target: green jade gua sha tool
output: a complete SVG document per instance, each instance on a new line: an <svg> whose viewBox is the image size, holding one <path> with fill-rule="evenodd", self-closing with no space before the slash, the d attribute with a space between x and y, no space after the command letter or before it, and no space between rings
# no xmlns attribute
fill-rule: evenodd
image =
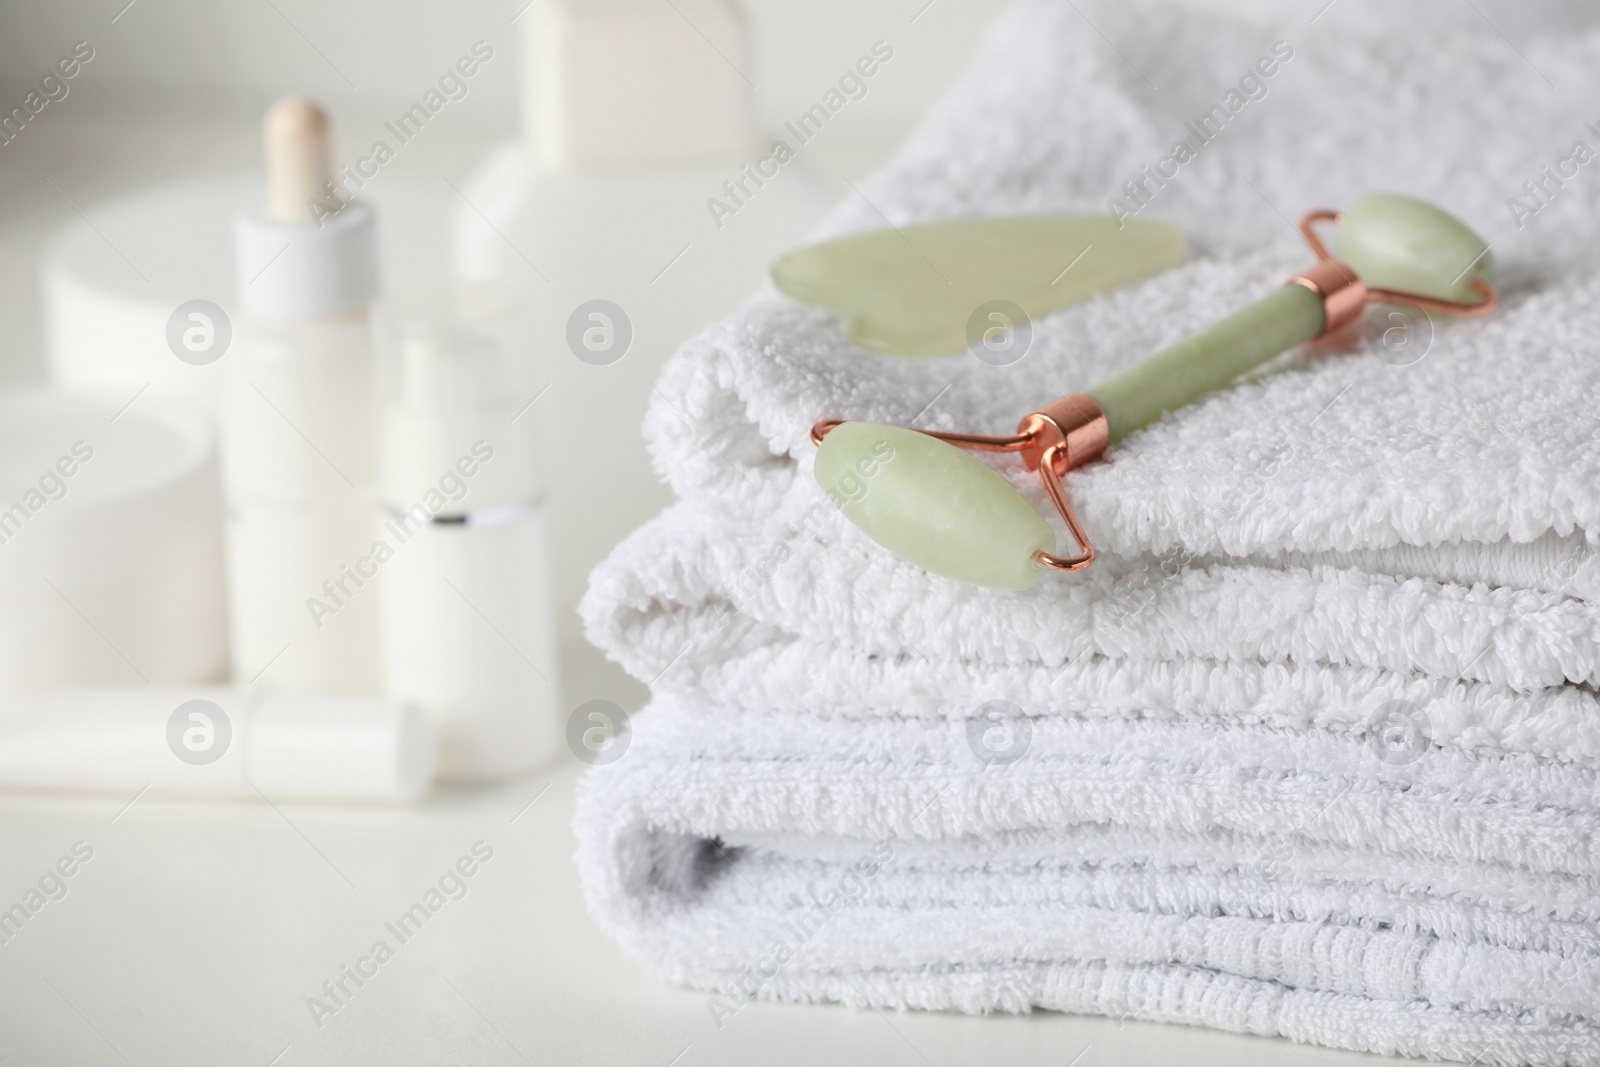
<svg viewBox="0 0 1600 1067"><path fill-rule="evenodd" d="M872 352L907 357L934 357L958 354L967 348L968 312L997 297L1014 303L1034 319L1103 291L1137 281L1179 263L1186 253L1183 232L1165 223L1135 219L1119 223L1105 215L1041 214L957 219L854 234L790 252L773 265L772 278L779 289L798 300L837 311L849 320L851 341Z"/></svg>
<svg viewBox="0 0 1600 1067"><path fill-rule="evenodd" d="M845 516L886 549L936 574L981 586L1011 589L1031 588L1048 570L1077 571L1091 565L1095 553L1067 499L1060 479L1068 470L1094 461L1112 443L1299 344L1321 337L1356 319L1367 303L1389 303L1462 316L1484 315L1496 306L1497 296L1487 281L1492 269L1487 244L1451 215L1423 201L1391 194L1367 194L1342 214L1320 210L1304 216L1299 228L1319 261L1270 296L1108 378L1082 393L1066 395L1025 416L1009 438L915 430L870 423L826 419L813 427L816 478ZM962 450L1017 453L1039 477L1079 548L1075 557L1056 556L1054 535L1042 515L1003 476ZM1314 227L1337 222L1336 258L1325 248Z"/></svg>

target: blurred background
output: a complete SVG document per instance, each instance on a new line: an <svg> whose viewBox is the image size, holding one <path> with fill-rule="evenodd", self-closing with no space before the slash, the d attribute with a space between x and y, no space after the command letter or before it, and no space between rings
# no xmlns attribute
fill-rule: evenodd
<svg viewBox="0 0 1600 1067"><path fill-rule="evenodd" d="M663 987L628 963L585 919L571 863L571 795L582 764L561 731L580 706L637 711L646 689L608 665L583 641L575 610L589 567L670 498L649 466L638 428L653 379L674 348L761 286L768 265L892 150L962 71L1003 5L981 0L598 4L644 20L609 64L605 35L562 90L535 92L532 54L562 30L525 1L307 3L303 0L76 2L0 6L0 499L20 502L72 443L80 415L98 450L0 551L0 771L10 783L0 805L0 1063L706 1063L765 1057L813 1025L753 1006L741 1035L707 1049L704 998ZM548 574L494 604L493 578L436 608L446 631L477 626L468 656L489 651L552 743L508 745L510 773L476 774L494 762L494 731L471 766L416 805L320 803L330 778L260 788L268 756L256 753L250 790L236 768L244 735L203 734L224 758L193 767L166 718L170 702L199 693L211 700L210 732L263 692L307 690L288 655L243 667L226 611L219 524L227 460L218 468L213 437L229 365L245 358L247 325L236 276L233 219L264 208L263 113L285 93L306 94L329 114L332 163L355 164L380 138L396 150L359 193L375 210L379 277L372 345L391 364L397 321L465 281L506 286L519 313L511 410L537 431L537 551ZM652 37L685 68L679 131L715 130L703 159L653 160L648 129L617 130L612 148L642 145L631 163L569 166L527 138L535 110L592 109ZM705 204L742 163L716 137L769 143L880 39L895 56L759 198L717 227ZM598 298L620 308L632 337L622 350L587 360L566 341L576 307ZM348 714L378 716L382 776L343 786L371 794L416 793L384 705ZM209 303L207 331L227 320L233 348L183 359L167 328L195 300ZM832 1031L807 1047L903 1056L893 1031L836 1013ZM392 126L468 56L473 73L403 145ZM385 927L431 891L450 901L424 934L402 942ZM176 770L206 779L188 799L162 795ZM398 951L358 987L379 938ZM232 575L234 614L251 573ZM144 731L127 746L123 719Z"/></svg>
<svg viewBox="0 0 1600 1067"><path fill-rule="evenodd" d="M431 284L450 273L450 227L485 159L527 125L527 6L479 2L321 5L282 0L223 5L140 1L108 4L10 5L0 18L4 100L19 101L75 42L88 41L95 57L0 156L0 335L0 381L23 384L50 376L52 338L63 349L79 306L60 309L55 336L41 283L41 256L52 233L76 225L87 272L116 299L173 305L202 296L235 311L231 263L226 180L262 171L261 115L273 100L289 91L309 94L331 113L336 160L353 160L410 106L477 40L495 49L467 90L387 163L363 195L383 211L379 232L384 285L392 294ZM776 136L877 39L894 39L895 60L804 152L803 173L785 173L787 203L761 225L735 218L719 232L700 201L719 192L714 179L689 189L693 229L681 243L668 221L661 235L597 231L571 247L500 248L529 285L538 281L525 258L587 296L615 299L630 315L636 338L625 358L580 380L558 381L536 410L551 441L544 460L557 533L553 561L564 650L574 671L599 670L578 640L573 610L587 571L614 542L669 500L646 462L637 429L649 383L672 348L756 289L773 254L796 242L823 211L887 154L966 65L986 26L1005 5L955 0L795 5L759 0L746 5L749 54L736 60L762 136ZM174 231L178 219L143 227L116 199L185 183L211 211ZM592 465L571 466L572 429L598 427L621 441ZM564 349L539 356L568 366L535 368L542 385L574 362ZM664 241L661 261L628 262L628 241L650 250ZM136 387L151 376L140 368L109 372ZM648 284L680 248L694 245L653 287ZM726 63L707 41L705 62Z"/></svg>

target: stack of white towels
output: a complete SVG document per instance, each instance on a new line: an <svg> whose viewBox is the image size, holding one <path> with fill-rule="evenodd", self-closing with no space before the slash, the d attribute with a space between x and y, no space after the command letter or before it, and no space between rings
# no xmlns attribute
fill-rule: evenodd
<svg viewBox="0 0 1600 1067"><path fill-rule="evenodd" d="M1600 33L1496 27L1470 7L1409 22L1390 3L1341 0L1243 24L1134 3L1034 0L1004 18L973 71L889 166L840 207L827 234L953 216L1048 210L1099 212L1183 137L1198 150L1138 211L1185 228L1195 253L1179 268L1037 321L1027 356L1003 369L970 357L897 361L853 348L840 319L767 290L685 347L662 378L646 427L659 468L681 498L596 570L584 611L591 638L654 690L623 759L590 772L577 814L581 872L593 914L629 951L668 979L713 991L714 1014L756 998L977 1012L1046 1009L1198 1024L1354 1049L1499 1064L1600 1064L1600 165L1600 133ZM1309 349L1136 435L1070 478L1070 496L1102 555L1091 569L1011 594L932 577L875 546L834 511L811 477L810 425L824 416L1003 434L1038 404L1087 385L1269 292L1310 260L1290 220L1372 189L1437 201L1491 241L1505 306L1489 320L1432 323L1432 336L1390 350L1353 336ZM1227 127L1203 145L1185 125L1222 102ZM1227 95L1280 42L1275 73L1247 83L1236 112ZM1026 471L999 466L1049 511Z"/></svg>

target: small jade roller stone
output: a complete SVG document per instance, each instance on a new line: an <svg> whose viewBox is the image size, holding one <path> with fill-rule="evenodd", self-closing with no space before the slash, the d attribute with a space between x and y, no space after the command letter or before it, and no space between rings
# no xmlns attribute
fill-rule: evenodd
<svg viewBox="0 0 1600 1067"><path fill-rule="evenodd" d="M938 357L958 354L966 350L968 318L977 307L993 299L1010 300L1034 318L1097 294L1144 278L1180 263L1187 249L1183 233L1169 224L1135 218L1120 223L1105 215L1040 214L948 220L859 233L799 249L777 260L771 271L776 287L798 300L837 311L849 321L851 341L870 352L906 357Z"/></svg>
<svg viewBox="0 0 1600 1067"><path fill-rule="evenodd" d="M917 431L873 423L842 422L823 437L815 460L815 477L844 515L882 546L933 573L977 585L1009 589L1030 588L1048 572L1033 555L1054 550L1055 536L1037 509L995 470L953 445ZM1084 390L1105 416L1111 444L1287 350L1321 335L1327 322L1323 296L1305 284L1291 283L1256 303ZM1484 300L1474 281L1488 281L1492 267L1485 242L1452 216L1425 202L1391 194L1367 194L1344 213L1335 240L1336 258L1352 268L1366 287L1471 304Z"/></svg>

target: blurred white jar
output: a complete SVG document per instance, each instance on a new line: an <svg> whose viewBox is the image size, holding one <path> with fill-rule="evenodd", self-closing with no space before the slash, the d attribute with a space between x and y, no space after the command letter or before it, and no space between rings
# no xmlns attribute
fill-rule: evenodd
<svg viewBox="0 0 1600 1067"><path fill-rule="evenodd" d="M0 393L0 604L0 687L218 682L227 676L227 631L220 493L213 436L203 416L129 393L61 392L35 388Z"/></svg>

